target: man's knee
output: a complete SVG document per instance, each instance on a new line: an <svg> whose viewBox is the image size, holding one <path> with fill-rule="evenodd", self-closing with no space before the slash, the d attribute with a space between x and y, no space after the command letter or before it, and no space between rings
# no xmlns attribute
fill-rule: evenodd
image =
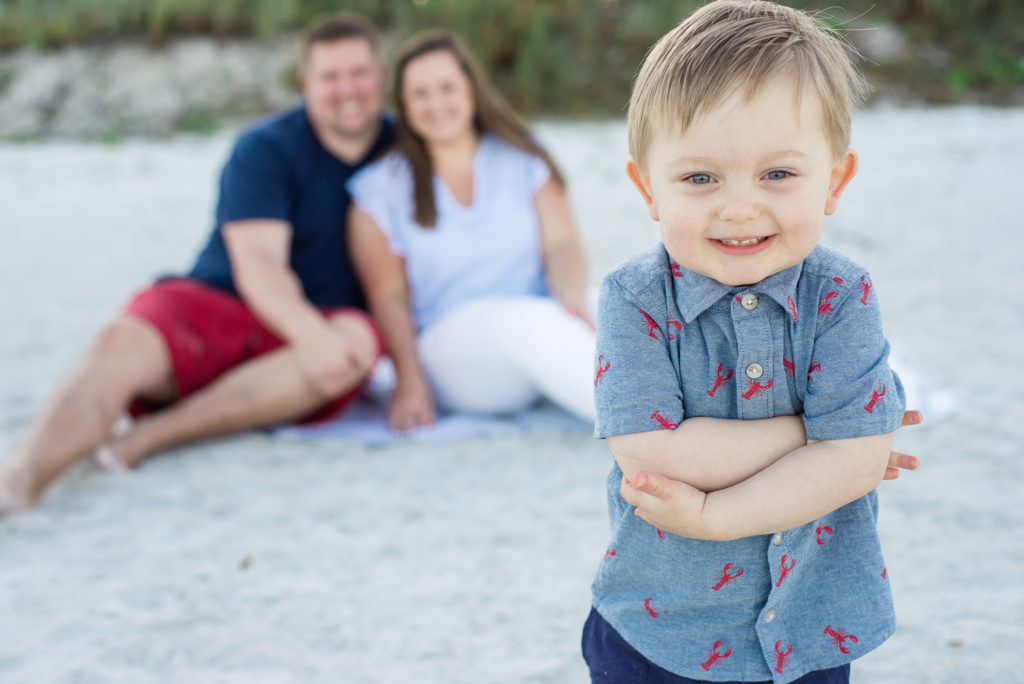
<svg viewBox="0 0 1024 684"><path fill-rule="evenodd" d="M378 355L383 352L382 345L378 331L369 315L355 311L344 311L333 314L328 318L333 328L341 333L359 349L362 355L375 361Z"/></svg>
<svg viewBox="0 0 1024 684"><path fill-rule="evenodd" d="M104 326L95 340L92 350L93 355L102 357L129 358L161 352L163 344L160 334L152 324L131 316L120 316Z"/></svg>
<svg viewBox="0 0 1024 684"><path fill-rule="evenodd" d="M139 391L162 396L173 392L174 384L170 354L162 335L150 322L131 316L120 316L106 325L99 333L89 353L89 360L95 364L101 364L110 368L113 374L125 378L128 383Z"/></svg>

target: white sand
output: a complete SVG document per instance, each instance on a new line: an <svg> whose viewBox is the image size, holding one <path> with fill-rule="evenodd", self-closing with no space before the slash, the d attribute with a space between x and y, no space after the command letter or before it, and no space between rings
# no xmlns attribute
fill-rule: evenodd
<svg viewBox="0 0 1024 684"><path fill-rule="evenodd" d="M107 475L84 463L54 489L38 511L0 521L0 682L438 682L581 683L588 680L577 647L592 575L607 540L603 479L610 460L604 446L585 437L539 435L438 446L367 448L351 444L296 444L256 434L176 451L126 476ZM1019 402L1024 328L1020 167L1024 158L1024 110L942 109L936 110L875 109L857 116L854 133L862 168L827 229L826 241L869 266L882 299L890 337L923 384L955 394L959 411L945 420L899 434L898 447L924 457L923 470L883 486L881 527L901 625L894 639L855 665L856 682L1024 682L1024 515L1020 507L1024 421ZM150 276L186 268L209 228L215 180L232 138L228 135L104 146L60 142L0 147L0 321L0 459L102 324ZM597 275L654 240L657 233L623 175L624 125L613 123L541 125L540 132L566 168Z"/></svg>

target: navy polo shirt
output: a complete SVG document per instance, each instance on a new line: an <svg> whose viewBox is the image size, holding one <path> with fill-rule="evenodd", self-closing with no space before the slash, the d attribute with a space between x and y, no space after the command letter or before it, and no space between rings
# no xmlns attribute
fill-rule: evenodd
<svg viewBox="0 0 1024 684"><path fill-rule="evenodd" d="M903 386L887 364L889 346L883 334L875 289L868 274L850 260L819 245L807 259L752 286L727 286L677 265L660 244L617 267L602 283L597 336L595 401L597 438L669 428L692 416L751 419L802 414L808 439L827 440L891 433L899 427L904 409ZM876 528L876 491L800 528L726 542L689 539L664 533L639 518L619 494L622 471L614 465L606 481L612 538L593 585L594 607L628 643L654 663L674 673L697 680L789 682L809 672L844 665L882 643L895 630L892 599Z"/></svg>
<svg viewBox="0 0 1024 684"><path fill-rule="evenodd" d="M392 121L385 119L377 138L365 157L354 164L348 164L330 153L318 140L309 121L305 106L259 122L241 136L221 174L219 200L216 211L216 226L189 275L237 295L221 228L225 223L250 219L276 219L288 222L292 228L289 264L299 279L306 297L312 304L323 307L346 306L365 307L364 298L349 259L345 228L349 197L345 185L350 176L394 142Z"/></svg>

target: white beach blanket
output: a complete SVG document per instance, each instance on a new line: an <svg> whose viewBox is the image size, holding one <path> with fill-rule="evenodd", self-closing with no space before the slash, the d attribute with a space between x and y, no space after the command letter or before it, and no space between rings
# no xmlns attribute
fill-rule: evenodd
<svg viewBox="0 0 1024 684"><path fill-rule="evenodd" d="M352 441L375 446L406 441L425 443L449 443L477 437L506 436L535 433L558 434L589 434L594 429L592 425L548 402L541 402L524 412L506 415L493 415L458 413L440 413L434 424L405 432L395 432L389 426L387 420L387 406L394 383L394 370L389 360L385 358L377 366L372 375L366 392L351 408L333 420L308 426L286 426L274 429L273 435L289 439L318 441L329 440Z"/></svg>

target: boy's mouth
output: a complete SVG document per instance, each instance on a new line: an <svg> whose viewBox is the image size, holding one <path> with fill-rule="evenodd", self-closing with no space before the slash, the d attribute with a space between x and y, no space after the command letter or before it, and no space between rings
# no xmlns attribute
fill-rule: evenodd
<svg viewBox="0 0 1024 684"><path fill-rule="evenodd" d="M768 239L767 235L766 237L756 237L740 239L719 239L718 241L727 246L734 247L744 247L758 244Z"/></svg>
<svg viewBox="0 0 1024 684"><path fill-rule="evenodd" d="M764 236L710 239L710 243L714 248L723 253L730 256L747 256L756 254L770 248L776 236L774 235Z"/></svg>

